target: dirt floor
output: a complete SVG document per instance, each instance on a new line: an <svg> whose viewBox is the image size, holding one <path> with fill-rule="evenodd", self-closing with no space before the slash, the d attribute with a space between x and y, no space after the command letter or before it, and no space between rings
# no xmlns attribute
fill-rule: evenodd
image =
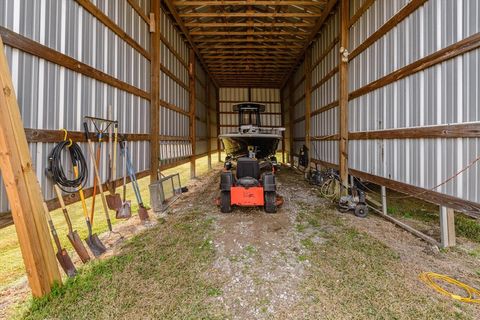
<svg viewBox="0 0 480 320"><path fill-rule="evenodd" d="M440 295L419 281L418 276L422 271L431 271L449 275L476 287L480 287L480 258L471 249L479 246L460 238L461 247L453 250L439 250L373 214L363 220L350 214L339 214L332 204L318 196L318 189L304 182L302 175L286 168L278 174L278 193L284 197L285 203L277 214L267 214L259 209L236 208L232 214L221 214L215 204L215 199L218 195L219 167L215 171L189 184L190 192L172 206L168 215L159 218L157 225L148 228L142 227L134 219L121 233L141 233L128 241L117 242L110 258L82 268L78 277L44 299L24 302L13 312L10 307L9 316L16 318L42 319L47 318L70 319L90 318L95 319L386 319L479 319L480 315L479 307L455 301ZM26 297L24 284L3 295L15 300L20 296Z"/></svg>

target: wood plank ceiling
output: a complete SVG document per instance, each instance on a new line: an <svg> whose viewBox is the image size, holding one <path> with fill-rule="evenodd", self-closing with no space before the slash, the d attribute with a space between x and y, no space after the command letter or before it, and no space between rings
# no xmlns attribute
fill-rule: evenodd
<svg viewBox="0 0 480 320"><path fill-rule="evenodd" d="M286 1L273 0L267 1L252 0L240 1L234 0L202 1L182 0L184 1L166 0L165 4L193 47L212 76L220 87L280 87L296 65L301 61L305 50L317 33L336 1L330 0L318 0L302 1L298 0Z"/></svg>

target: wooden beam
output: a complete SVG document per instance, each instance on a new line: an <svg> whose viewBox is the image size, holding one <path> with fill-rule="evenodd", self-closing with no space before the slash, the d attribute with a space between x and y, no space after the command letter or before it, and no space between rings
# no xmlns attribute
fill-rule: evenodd
<svg viewBox="0 0 480 320"><path fill-rule="evenodd" d="M196 176L196 115L196 93L195 89L196 81L196 57L194 49L190 47L189 52L189 103L190 125L190 133L192 148L192 154L190 162L190 176L193 180Z"/></svg>
<svg viewBox="0 0 480 320"><path fill-rule="evenodd" d="M189 32L193 36L245 36L247 32L243 31L210 31L197 30ZM256 36L304 36L310 34L306 31L259 31L255 30L249 35Z"/></svg>
<svg viewBox="0 0 480 320"><path fill-rule="evenodd" d="M368 9L374 4L376 0L365 0L364 2L354 15L350 18L349 27L353 26Z"/></svg>
<svg viewBox="0 0 480 320"><path fill-rule="evenodd" d="M150 15L154 18L155 32L150 33L150 52L151 56L150 71L150 85L151 89L150 104L150 134L151 138L150 143L150 179L151 183L157 181L160 174L159 170L160 158L160 143L159 139L160 129L160 83L161 55L160 45L161 23L161 9L159 1L151 0L150 5L153 15Z"/></svg>
<svg viewBox="0 0 480 320"><path fill-rule="evenodd" d="M240 6L252 5L261 6L286 6L290 5L303 6L320 6L324 5L327 1L302 1L298 0L290 1L286 0L276 1L269 0L265 1L253 0L236 0L220 1L174 1L175 6Z"/></svg>
<svg viewBox="0 0 480 320"><path fill-rule="evenodd" d="M422 71L433 66L461 55L476 49L480 47L480 32L473 35L425 57L412 63L389 74L358 89L349 94L349 99L352 100L373 91L400 80L418 72Z"/></svg>
<svg viewBox="0 0 480 320"><path fill-rule="evenodd" d="M137 0L127 0L130 5L135 11L144 21L147 25L150 25L151 22L149 18L145 13L138 3ZM151 4L151 11L153 11L153 7Z"/></svg>
<svg viewBox="0 0 480 320"><path fill-rule="evenodd" d="M309 28L313 27L313 23L301 22L296 23L294 22L254 22L252 23L246 22L188 22L184 24L186 27L199 28L211 28L215 29L224 28L252 27L257 28L284 28L288 27L295 28Z"/></svg>
<svg viewBox="0 0 480 320"><path fill-rule="evenodd" d="M112 31L129 45L142 55L148 60L150 60L150 53L131 37L119 26L105 14L93 3L89 0L74 0L88 12Z"/></svg>
<svg viewBox="0 0 480 320"><path fill-rule="evenodd" d="M255 11L253 12L195 12L183 13L179 14L180 17L185 18L233 18L237 17L244 18L282 18L294 18L298 19L305 18L310 18L314 19L322 16L322 13L300 12L261 12Z"/></svg>
<svg viewBox="0 0 480 320"><path fill-rule="evenodd" d="M311 50L307 49L305 52L305 61L304 65L305 79L305 144L309 151L311 156L311 138L310 140L311 132L310 134L311 126L311 87L312 85L311 80L312 78L311 73L312 75L311 65L312 61L311 56ZM309 157L308 162L307 168L311 162Z"/></svg>
<svg viewBox="0 0 480 320"><path fill-rule="evenodd" d="M310 45L312 41L316 38L323 25L329 16L331 12L337 3L337 0L329 0L325 7L322 15L317 21L311 31L310 35L304 45L297 58L297 62L293 64L291 69L286 75L282 83L285 84L288 80L292 74L299 62L304 58L304 54L307 49Z"/></svg>
<svg viewBox="0 0 480 320"><path fill-rule="evenodd" d="M435 191L411 185L405 183L382 177L373 175L365 172L353 169L349 169L349 174L366 181L409 195L413 198L420 199L433 204L446 206L476 219L480 218L480 204L455 197ZM326 167L338 169L338 165L319 160L311 160Z"/></svg>
<svg viewBox="0 0 480 320"><path fill-rule="evenodd" d="M348 166L348 94L349 90L348 83L348 58L343 54L348 54L349 36L349 0L341 0L340 5L340 47L341 45L339 64L339 126L340 130L339 153L339 164L340 178L342 186L341 190L344 196L348 191Z"/></svg>
<svg viewBox="0 0 480 320"><path fill-rule="evenodd" d="M402 21L426 2L428 0L411 0L408 4L403 7L400 11L391 18L377 30L360 45L356 48L350 53L349 59L352 60L378 40L395 27L399 23Z"/></svg>
<svg viewBox="0 0 480 320"><path fill-rule="evenodd" d="M61 283L61 278L51 241L44 210L41 189L34 171L21 116L9 70L3 42L0 38L0 161L0 168L11 210L30 287L34 297L41 297L50 292L54 283Z"/></svg>
<svg viewBox="0 0 480 320"><path fill-rule="evenodd" d="M197 55L199 60L204 66L206 71L210 76L215 85L218 87L218 85L215 78L210 74L208 69L205 64L201 55L192 38L189 33L189 31L185 25L182 19L179 15L174 5L173 4L172 0L165 0L163 1L170 12L173 18L189 43L191 47Z"/></svg>
<svg viewBox="0 0 480 320"><path fill-rule="evenodd" d="M206 79L205 90L206 104L205 102L206 112L207 134L207 141L208 169L212 169L211 152L211 119L210 115L211 111L210 108L211 108L210 104L211 102L210 95L210 91L209 78L207 75Z"/></svg>
<svg viewBox="0 0 480 320"><path fill-rule="evenodd" d="M66 68L112 86L126 92L145 99L150 100L150 93L131 85L77 60L38 43L21 35L0 26L0 35L3 39L5 44L12 47L45 60Z"/></svg>

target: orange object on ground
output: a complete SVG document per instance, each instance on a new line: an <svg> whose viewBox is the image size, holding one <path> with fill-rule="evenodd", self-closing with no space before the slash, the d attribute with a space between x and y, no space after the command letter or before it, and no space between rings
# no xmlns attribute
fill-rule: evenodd
<svg viewBox="0 0 480 320"><path fill-rule="evenodd" d="M263 187L252 187L248 188L240 187L231 187L231 205L248 206L264 206L264 191Z"/></svg>

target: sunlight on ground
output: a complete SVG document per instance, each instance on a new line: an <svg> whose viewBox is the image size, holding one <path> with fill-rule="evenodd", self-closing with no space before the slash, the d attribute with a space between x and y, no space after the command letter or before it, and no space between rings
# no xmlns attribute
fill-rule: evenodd
<svg viewBox="0 0 480 320"><path fill-rule="evenodd" d="M24 277L25 271L16 233L14 225L0 229L0 290L5 287L14 284ZM88 234L82 210L81 201L68 206L67 207L74 229L77 230L83 240ZM63 246L70 252L73 250L72 246L67 237L68 230L61 209L58 209L51 212L52 218ZM107 231L107 226L104 214L101 209L101 200L97 196L96 203L96 213L93 226L93 232L99 234ZM186 185L190 179L190 162L161 172L165 175L168 175L176 173L180 174L182 185ZM150 203L149 186L150 180L150 176L138 180L143 202L148 206ZM208 170L208 159L206 156L196 160L197 177L205 174ZM127 185L127 199L132 200L132 213L136 214L138 207L131 184ZM122 220L115 220L115 214L111 210L110 215L113 226ZM217 153L212 153L212 165L218 164L218 158ZM88 198L86 207L90 209L92 199ZM121 187L116 190L121 193Z"/></svg>

